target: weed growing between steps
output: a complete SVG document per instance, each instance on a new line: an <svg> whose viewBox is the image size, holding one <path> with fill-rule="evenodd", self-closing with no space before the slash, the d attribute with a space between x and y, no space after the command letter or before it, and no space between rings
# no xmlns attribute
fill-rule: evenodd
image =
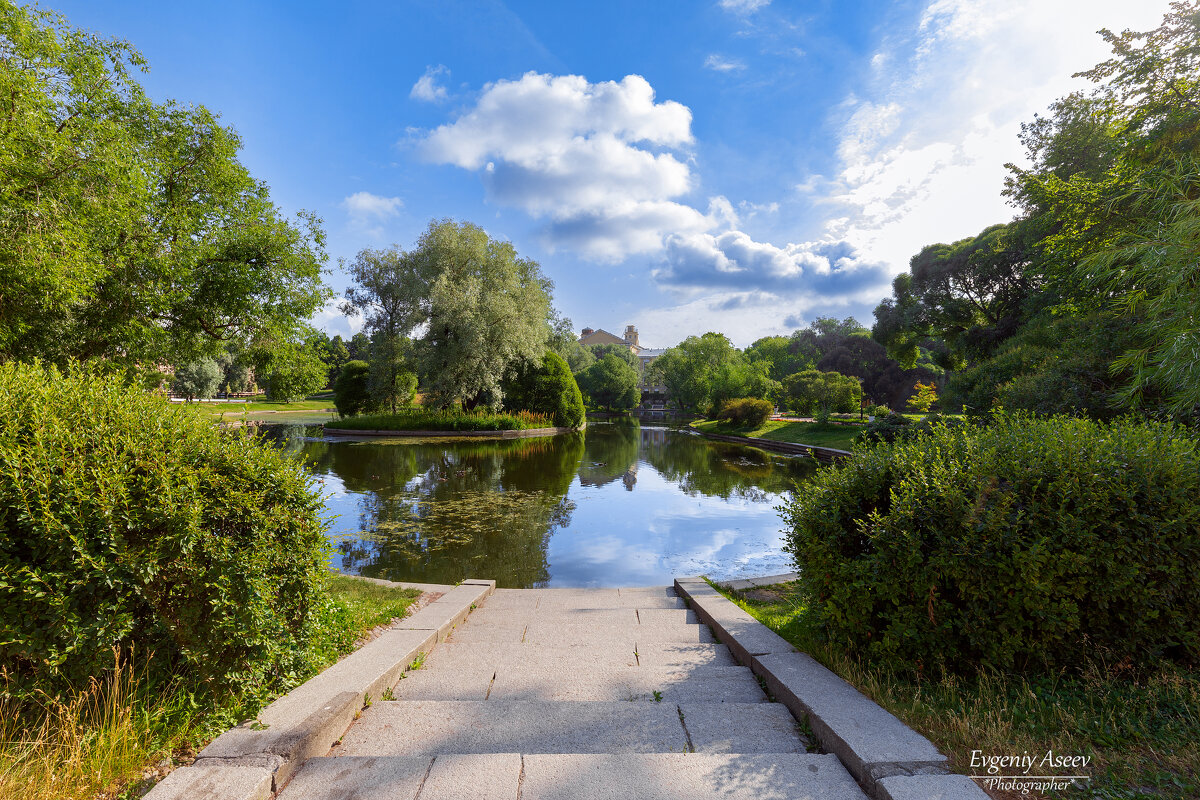
<svg viewBox="0 0 1200 800"><path fill-rule="evenodd" d="M995 755L1028 753L1040 758L1050 749L1057 754L1092 756L1085 773L1093 779L1082 789L1048 795L1053 797L1154 798L1194 798L1200 795L1200 674L1174 665L1139 671L1121 663L1107 663L1101 654L1072 675L1062 672L1044 676L1015 676L987 670L974 676L917 680L863 664L829 648L818 636L795 582L737 592L716 588L764 624L825 665L927 738L951 758L951 768L965 774L978 774L970 765L972 749Z"/></svg>
<svg viewBox="0 0 1200 800"><path fill-rule="evenodd" d="M0 704L0 800L108 800L136 798L179 763L188 763L210 739L241 720L252 717L270 697L234 693L219 701L207 701L177 685L166 685L148 679L136 659L123 658L103 677L76 691L55 696L43 695L36 704ZM355 648L372 629L406 613L420 593L415 590L400 590L334 574L329 580L330 601L322 611L318 626L308 643L310 671L281 679L280 694L312 676Z"/></svg>

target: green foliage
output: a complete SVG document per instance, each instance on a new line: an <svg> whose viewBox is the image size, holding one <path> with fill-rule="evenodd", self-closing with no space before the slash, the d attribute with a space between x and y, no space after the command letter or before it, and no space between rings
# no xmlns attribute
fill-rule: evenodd
<svg viewBox="0 0 1200 800"><path fill-rule="evenodd" d="M249 692L267 687L303 669L303 647L324 597L325 539L321 500L300 463L244 434L219 431L208 419L105 376L78 368L66 374L36 365L9 364L0 369L0 498L0 658L19 691L83 684L112 666L113 648L134 649L155 677L179 677L196 688L219 693L234 685Z"/></svg>
<svg viewBox="0 0 1200 800"><path fill-rule="evenodd" d="M989 428L934 426L916 438L859 450L855 458L819 473L783 511L791 530L786 548L794 555L806 593L831 644L887 665L925 672L941 669L974 672L980 665L1004 670L1069 668L1096 653L1142 665L1165 657L1195 662L1200 656L1200 585L1194 568L1200 553L1200 442L1177 426L1123 420L1107 423L1061 417L1036 419L1000 415Z"/></svg>
<svg viewBox="0 0 1200 800"><path fill-rule="evenodd" d="M417 408L408 413L364 415L339 419L324 424L325 429L368 430L389 430L406 431L415 430L444 431L491 431L522 430L553 427L552 419L544 414L527 411L518 411L506 413L492 413L482 409L471 411L459 409L433 409Z"/></svg>
<svg viewBox="0 0 1200 800"><path fill-rule="evenodd" d="M294 223L282 218L263 185L237 160L240 138L205 107L150 100L136 80L136 71L147 69L143 57L127 44L72 29L63 18L9 2L0 5L0 116L7 121L0 132L0 286L0 360L45 358L61 364L72 358L107 358L131 367L149 363L183 363L215 354L223 342L254 343L291 341L329 294L321 282L324 236L317 217L302 213Z"/></svg>
<svg viewBox="0 0 1200 800"><path fill-rule="evenodd" d="M577 374L592 364L595 359L589 348L582 347L579 342L570 319L555 315L550 322L550 332L546 347L561 357L567 363L572 374Z"/></svg>
<svg viewBox="0 0 1200 800"><path fill-rule="evenodd" d="M633 353L627 345L609 344L598 344L585 347L591 353L595 361L599 361L608 355L612 355L620 359L626 363L636 371L640 371L641 367L640 359Z"/></svg>
<svg viewBox="0 0 1200 800"><path fill-rule="evenodd" d="M334 387L334 400L339 416L346 417L369 412L375 410L375 402L369 390L369 375L370 367L367 362L359 360L351 360L342 365L340 373Z"/></svg>
<svg viewBox="0 0 1200 800"><path fill-rule="evenodd" d="M651 375L650 380L660 380L667 388L673 400L685 409L706 410L716 409L723 400L739 397L771 397L778 389L778 383L770 378L770 364L765 361L751 361L722 334L710 332L699 337L691 336L677 346L668 349L650 365Z"/></svg>
<svg viewBox="0 0 1200 800"><path fill-rule="evenodd" d="M891 442L897 439L906 437L912 429L912 421L903 415L885 410L882 414L876 415L876 419L868 424L858 437L859 441L868 442Z"/></svg>
<svg viewBox="0 0 1200 800"><path fill-rule="evenodd" d="M933 405L938 399L936 388L932 383L928 384L916 383L914 395L908 399L908 406L913 410L920 413L927 413Z"/></svg>
<svg viewBox="0 0 1200 800"><path fill-rule="evenodd" d="M742 398L723 401L715 418L719 420L723 420L740 427L757 428L764 424L774 410L770 401L756 398Z"/></svg>
<svg viewBox="0 0 1200 800"><path fill-rule="evenodd" d="M515 370L513 377L504 385L505 405L506 410L524 410L547 415L556 427L580 428L585 418L583 398L579 387L566 362L556 352L546 351L539 365L526 364Z"/></svg>
<svg viewBox="0 0 1200 800"><path fill-rule="evenodd" d="M311 341L303 346L288 346L271 353L266 363L267 378L265 387L268 400L276 402L294 402L325 388L329 370L322 361L314 343Z"/></svg>
<svg viewBox="0 0 1200 800"><path fill-rule="evenodd" d="M871 416L879 417L886 416L891 413L887 406L877 405L871 405L866 409L866 413Z"/></svg>
<svg viewBox="0 0 1200 800"><path fill-rule="evenodd" d="M861 385L857 379L834 372L823 372L816 370L806 370L790 376L784 381L783 390L785 402L789 409L805 415L839 413L853 413L859 410L862 394Z"/></svg>
<svg viewBox="0 0 1200 800"><path fill-rule="evenodd" d="M175 393L190 400L199 398L204 399L212 398L216 393L222 382L223 374L216 361L206 358L177 367L172 382L172 388Z"/></svg>
<svg viewBox="0 0 1200 800"><path fill-rule="evenodd" d="M631 410L639 404L641 399L638 384L639 377L635 368L615 353L610 352L602 356L595 363L579 374L578 379L580 389L591 401L595 406L616 410Z"/></svg>
<svg viewBox="0 0 1200 800"><path fill-rule="evenodd" d="M498 410L503 400L501 382L516 363L539 359L550 336L552 282L545 278L537 262L519 257L510 242L491 239L483 229L468 222L432 221L411 253L395 248L384 251L362 250L348 269L355 281L343 309L348 313L363 313L371 334L382 333L391 338L406 336L421 328L424 334L414 344L414 357L427 402L443 408L458 403L471 407L482 404Z"/></svg>

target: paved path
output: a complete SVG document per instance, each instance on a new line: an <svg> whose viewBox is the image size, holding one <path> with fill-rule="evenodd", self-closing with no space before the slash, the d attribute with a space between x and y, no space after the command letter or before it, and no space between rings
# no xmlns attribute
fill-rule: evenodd
<svg viewBox="0 0 1200 800"><path fill-rule="evenodd" d="M310 758L280 794L280 800L471 799L539 800L603 798L765 800L776 798L865 800L865 795L835 755L812 753L787 707L770 702L747 667L737 666L728 651L669 588L575 590L498 590L426 658L422 666L399 679L388 700L376 699L326 757Z"/></svg>

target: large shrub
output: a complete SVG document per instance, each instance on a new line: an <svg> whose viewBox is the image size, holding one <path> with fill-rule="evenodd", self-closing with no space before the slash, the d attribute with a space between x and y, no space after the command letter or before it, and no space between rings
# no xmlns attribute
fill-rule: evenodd
<svg viewBox="0 0 1200 800"><path fill-rule="evenodd" d="M367 362L360 360L350 360L342 366L334 385L334 403L339 415L343 417L366 413L374 409L375 405L370 389L370 367Z"/></svg>
<svg viewBox="0 0 1200 800"><path fill-rule="evenodd" d="M899 668L969 670L979 664L1005 669L1068 667L1098 653L1143 664L1162 657L1200 660L1200 446L1195 438L1175 427L1122 420L1110 423L1060 417L1035 419L1001 416L989 428L936 426L913 438L859 450L855 458L816 475L784 510L791 529L788 543L817 618L833 644Z"/></svg>
<svg viewBox="0 0 1200 800"><path fill-rule="evenodd" d="M741 398L739 399L727 400L721 403L716 419L727 421L736 426L750 428L758 428L764 424L773 411L773 404L768 400L756 398Z"/></svg>
<svg viewBox="0 0 1200 800"><path fill-rule="evenodd" d="M511 379L505 383L505 409L512 411L528 411L537 414L544 414L552 420L554 426L561 427L578 428L584 423L585 410L581 391L565 360L553 351L547 351L539 364L527 364L515 371Z"/></svg>
<svg viewBox="0 0 1200 800"><path fill-rule="evenodd" d="M18 691L83 682L113 665L113 648L133 649L154 674L178 676L214 692L234 685L251 690L298 670L302 645L324 596L325 543L321 500L299 463L245 434L219 431L211 421L111 378L78 369L66 374L35 365L8 364L0 367L0 582L0 659Z"/></svg>

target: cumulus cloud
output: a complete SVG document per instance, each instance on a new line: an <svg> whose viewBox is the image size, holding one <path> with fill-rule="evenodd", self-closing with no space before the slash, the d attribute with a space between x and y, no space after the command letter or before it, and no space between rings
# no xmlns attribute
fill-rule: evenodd
<svg viewBox="0 0 1200 800"><path fill-rule="evenodd" d="M427 102L441 102L447 99L448 95L447 89L437 82L440 75L449 75L449 69L443 65L438 65L433 67L428 67L420 78L415 82L410 91L410 98Z"/></svg>
<svg viewBox="0 0 1200 800"><path fill-rule="evenodd" d="M793 297L800 293L833 298L872 286L880 293L887 279L878 264L864 262L848 245L834 241L791 243L781 246L758 241L741 229L742 218L778 211L778 204L733 203L723 195L709 198L705 212L681 199L693 192L696 183L685 148L692 143L690 109L672 101L656 101L654 90L644 78L632 74L619 81L591 83L581 76L553 76L530 72L518 79L485 85L476 104L456 120L436 128L419 143L425 158L479 172L491 202L521 210L542 221L547 248L566 248L594 260L618 262L635 255L648 256L656 283L685 297L702 291L741 292L741 300L714 309L728 312L745 305L746 291ZM764 295L753 295L761 306Z"/></svg>
<svg viewBox="0 0 1200 800"><path fill-rule="evenodd" d="M315 312L309 321L311 325L331 336L340 335L347 340L362 330L364 322L361 316L348 317L339 309L345 298L336 296L326 301L323 307Z"/></svg>
<svg viewBox="0 0 1200 800"><path fill-rule="evenodd" d="M695 188L684 148L692 143L690 109L674 101L656 102L653 87L641 76L631 75L619 81L591 83L581 76L554 76L530 72L516 80L486 84L475 106L459 118L430 132L419 145L426 159L480 172L490 200L548 220L544 232L549 247L567 245L594 259L613 260L661 249L663 237L677 231L699 231L708 227L704 214L674 200Z"/></svg>
<svg viewBox="0 0 1200 800"><path fill-rule="evenodd" d="M742 62L736 59L728 58L718 54L709 54L705 60L704 67L720 72L727 72L740 71L745 69L746 65Z"/></svg>
<svg viewBox="0 0 1200 800"><path fill-rule="evenodd" d="M342 202L342 206L346 210L352 227L376 236L381 235L383 231L382 224L397 216L404 204L400 197L385 197L361 190L345 198Z"/></svg>
<svg viewBox="0 0 1200 800"><path fill-rule="evenodd" d="M750 14L770 4L771 0L719 0L720 7L737 14Z"/></svg>
<svg viewBox="0 0 1200 800"><path fill-rule="evenodd" d="M804 293L826 296L857 293L863 289L877 290L886 285L887 275L882 265L862 261L852 247L843 241L809 242L780 246L758 241L738 229L721 233L675 234L667 240L663 266L653 272L654 277L663 285L685 288L730 289L750 287L788 295Z"/></svg>

